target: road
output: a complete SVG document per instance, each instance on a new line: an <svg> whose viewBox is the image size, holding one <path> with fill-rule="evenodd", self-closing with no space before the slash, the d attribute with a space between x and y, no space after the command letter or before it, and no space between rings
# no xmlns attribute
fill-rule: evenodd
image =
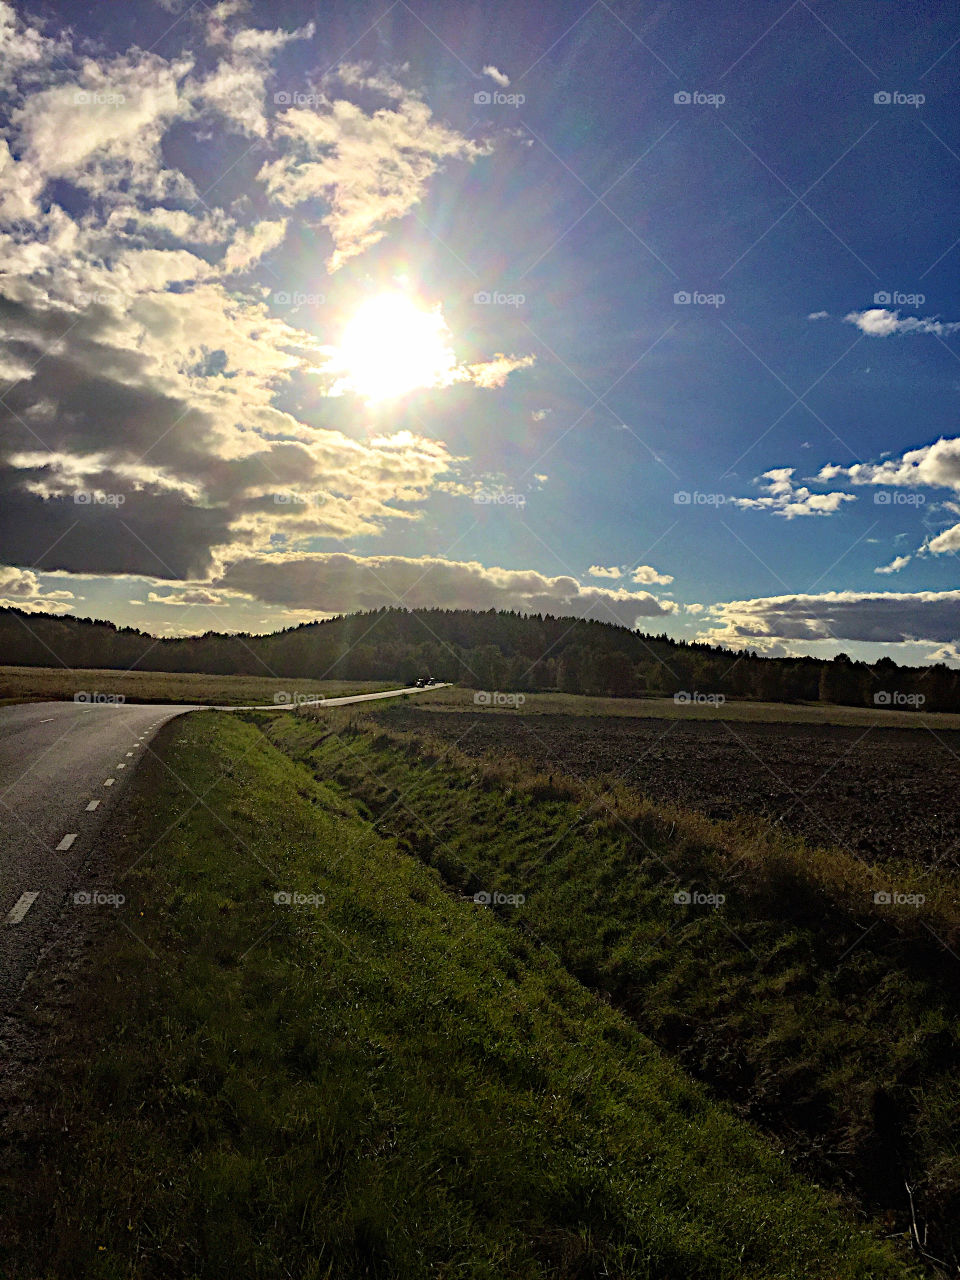
<svg viewBox="0 0 960 1280"><path fill-rule="evenodd" d="M64 911L84 909L73 904L72 894L85 891L115 892L114 885L80 883L80 873L112 810L121 803L129 778L157 730L169 719L204 708L163 704L87 704L70 701L23 704L0 708L0 1014L10 1009L25 980L65 919ZM308 705L335 707L418 692L415 688L328 699ZM263 707L218 707L214 710L293 710L293 702Z"/></svg>

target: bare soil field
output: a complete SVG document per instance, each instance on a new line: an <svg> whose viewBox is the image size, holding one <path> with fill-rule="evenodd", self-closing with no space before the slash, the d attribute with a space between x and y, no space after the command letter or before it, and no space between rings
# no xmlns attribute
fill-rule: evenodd
<svg viewBox="0 0 960 1280"><path fill-rule="evenodd" d="M494 711L466 712L428 711L399 706L376 714L395 728L435 734L476 756L520 755L541 770L618 779L659 802L667 802L723 819L749 812L780 825L814 845L838 846L872 861L905 859L929 869L960 871L960 732L954 730L906 729L647 718L528 715Z"/></svg>

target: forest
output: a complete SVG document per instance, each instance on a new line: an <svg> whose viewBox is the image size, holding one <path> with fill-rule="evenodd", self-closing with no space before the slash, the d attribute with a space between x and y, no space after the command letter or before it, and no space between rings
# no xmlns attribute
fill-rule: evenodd
<svg viewBox="0 0 960 1280"><path fill-rule="evenodd" d="M941 663L926 667L900 666L886 656L871 665L841 653L831 660L808 657L772 657L642 633L599 621L499 611L383 609L304 624L267 635L209 632L195 637L161 638L107 621L0 609L0 661L4 664L278 676L294 678L411 681L422 675L479 689L548 691L632 697L696 693L764 701L823 702L933 711L960 711L960 673Z"/></svg>

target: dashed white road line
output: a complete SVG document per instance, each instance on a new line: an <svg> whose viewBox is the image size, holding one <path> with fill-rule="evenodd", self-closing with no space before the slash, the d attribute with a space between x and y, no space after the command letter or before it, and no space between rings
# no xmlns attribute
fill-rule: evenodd
<svg viewBox="0 0 960 1280"><path fill-rule="evenodd" d="M133 753L134 752L130 751L126 753L127 758L128 757L132 757Z"/></svg>
<svg viewBox="0 0 960 1280"><path fill-rule="evenodd" d="M121 769L124 769L126 766L124 762L120 762L115 766L117 770Z"/></svg>
<svg viewBox="0 0 960 1280"><path fill-rule="evenodd" d="M14 906L9 912L4 922L12 925L20 923L39 895L39 891L24 892Z"/></svg>
<svg viewBox="0 0 960 1280"><path fill-rule="evenodd" d="M99 806L100 802L98 799L93 799L86 807L86 811L90 812L94 810Z"/></svg>
<svg viewBox="0 0 960 1280"><path fill-rule="evenodd" d="M110 777L104 781L103 785L107 787L114 785L116 778Z"/></svg>
<svg viewBox="0 0 960 1280"><path fill-rule="evenodd" d="M39 722L40 724L52 722L54 718L50 718L44 719Z"/></svg>
<svg viewBox="0 0 960 1280"><path fill-rule="evenodd" d="M69 833L64 836L56 847L56 851L68 851L77 837L77 833Z"/></svg>

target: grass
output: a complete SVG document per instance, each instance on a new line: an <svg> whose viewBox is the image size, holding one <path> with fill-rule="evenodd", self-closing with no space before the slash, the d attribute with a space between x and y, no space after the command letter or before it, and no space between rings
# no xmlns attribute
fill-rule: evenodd
<svg viewBox="0 0 960 1280"><path fill-rule="evenodd" d="M239 676L97 669L77 669L0 666L0 703L46 700L71 700L77 693L121 695L129 702L242 706L291 701L296 698L315 696L335 697L374 692L397 687L399 683L332 680L312 680L251 676Z"/></svg>
<svg viewBox="0 0 960 1280"><path fill-rule="evenodd" d="M133 780L130 819L115 854L126 905L100 929L69 1019L57 1021L45 1062L41 1090L0 1168L0 1274L19 1280L122 1280L129 1277L380 1277L701 1280L881 1280L918 1274L902 1257L855 1222L830 1195L797 1177L754 1131L686 1078L629 1021L584 989L547 948L538 947L497 916L451 894L436 873L377 833L351 800L270 744L250 718L203 713L166 725L157 743L163 762L146 761ZM317 905L277 906L277 889L317 896Z"/></svg>
<svg viewBox="0 0 960 1280"><path fill-rule="evenodd" d="M711 704L678 704L670 697L615 698L558 693L525 693L523 705L516 709L477 704L473 689L451 687L427 693L418 699L418 707L425 710L470 710L489 715L513 715L562 714L592 716L622 716L688 720L727 720L733 722L788 723L861 727L960 729L960 714L916 712L818 703L794 704L729 700L718 706Z"/></svg>
<svg viewBox="0 0 960 1280"><path fill-rule="evenodd" d="M271 739L364 802L381 831L392 834L458 891L524 894L525 903L504 913L517 927L552 948L572 974L624 1011L666 1051L763 1126L811 1177L851 1191L896 1234L911 1230L910 1188L929 1249L956 1259L960 1251L960 1087L955 1068L960 1012L956 967L960 960L960 887L955 880L871 868L838 850L811 849L756 820L716 823L696 814L659 807L626 790L534 774L522 761L479 762L426 735L395 734L362 716L344 713L320 725L309 714L268 728ZM880 887L926 896L921 907L875 904L872 895ZM677 891L726 895L720 908L675 903Z"/></svg>

